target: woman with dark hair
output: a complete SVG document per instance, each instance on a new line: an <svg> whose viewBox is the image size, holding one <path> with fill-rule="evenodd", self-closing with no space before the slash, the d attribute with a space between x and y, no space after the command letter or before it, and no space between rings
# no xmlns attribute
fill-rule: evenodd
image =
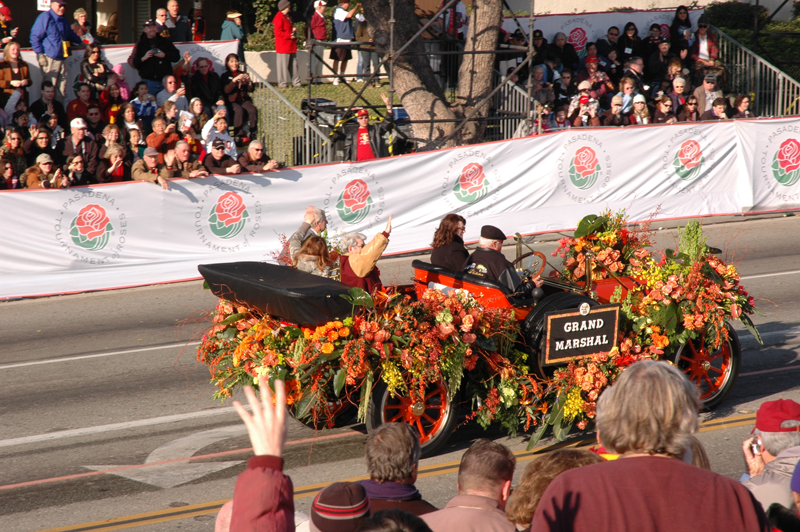
<svg viewBox="0 0 800 532"><path fill-rule="evenodd" d="M676 10L670 29L671 53L678 55L684 50L688 50L691 43L691 24L688 13L688 8L682 4Z"/></svg>
<svg viewBox="0 0 800 532"><path fill-rule="evenodd" d="M131 103L125 103L118 112L116 124L119 126L123 136L127 141L128 137L128 131L132 129L138 129L140 132L145 130L142 122L138 117L135 106Z"/></svg>
<svg viewBox="0 0 800 532"><path fill-rule="evenodd" d="M641 39L638 35L638 29L635 23L631 21L626 24L623 32L618 41L617 48L620 56L620 60L623 64L628 61L631 57L645 57L646 52Z"/></svg>
<svg viewBox="0 0 800 532"><path fill-rule="evenodd" d="M700 114L698 110L698 99L693 95L689 95L686 99L682 109L678 114L677 119L680 122L698 122Z"/></svg>
<svg viewBox="0 0 800 532"><path fill-rule="evenodd" d="M38 156L43 153L48 153L55 161L56 157L56 151L52 148L51 141L52 131L47 127L44 126L40 127L31 127L31 138L23 143L23 149L26 154L26 162L29 167L34 165Z"/></svg>
<svg viewBox="0 0 800 532"><path fill-rule="evenodd" d="M193 97L189 104L189 112L193 114L192 127L197 137L201 134L203 126L207 123L210 117L206 111L201 98Z"/></svg>
<svg viewBox="0 0 800 532"><path fill-rule="evenodd" d="M465 231L466 220L462 216L452 213L445 216L435 233L432 245L433 249L430 260L433 265L439 266L454 271L462 271L465 262L470 255L464 246L463 235Z"/></svg>
<svg viewBox="0 0 800 532"><path fill-rule="evenodd" d="M248 74L239 70L240 63L237 54L231 53L226 58L225 62L226 70L220 78L226 101L226 106L230 114L234 128L234 136L254 138L257 132L257 111L249 95L254 89L254 85ZM248 124L247 128L242 128L246 118Z"/></svg>
<svg viewBox="0 0 800 532"><path fill-rule="evenodd" d="M736 97L734 104L734 113L731 118L735 119L742 118L755 118L758 116L750 110L750 99L748 95L741 94Z"/></svg>
<svg viewBox="0 0 800 532"><path fill-rule="evenodd" d="M301 271L324 277L330 277L335 261L330 257L325 240L318 236L311 236L305 241L300 249L293 258L293 267Z"/></svg>
<svg viewBox="0 0 800 532"><path fill-rule="evenodd" d="M117 77L113 73L110 65L103 61L101 46L95 42L86 46L83 60L80 65L81 69L81 77L83 82L89 84L91 91L91 98L96 99L97 95L104 91L109 81L110 76Z"/></svg>
<svg viewBox="0 0 800 532"><path fill-rule="evenodd" d="M109 124L115 124L119 119L118 115L123 106L127 104L122 98L120 89L116 83L111 83L100 94L100 107L102 115L102 119Z"/></svg>
<svg viewBox="0 0 800 532"><path fill-rule="evenodd" d="M70 186L79 186L95 184L97 183L96 177L89 173L86 167L84 156L80 153L74 153L68 157L65 165L67 176Z"/></svg>
<svg viewBox="0 0 800 532"><path fill-rule="evenodd" d="M366 520L359 529L359 532L432 532L426 523L422 518L400 509L387 509L385 510L379 510Z"/></svg>
<svg viewBox="0 0 800 532"><path fill-rule="evenodd" d="M671 124L677 121L673 111L673 104L672 99L666 95L656 101L655 112L654 110L652 121L653 124Z"/></svg>
<svg viewBox="0 0 800 532"><path fill-rule="evenodd" d="M585 449L559 449L536 458L527 465L519 482L507 502L506 511L509 520L516 525L517 530L530 530L533 516L543 493L549 485L557 476L565 471L584 466L599 463L605 461L599 455Z"/></svg>
<svg viewBox="0 0 800 532"><path fill-rule="evenodd" d="M16 175L21 177L25 172L28 167L25 153L23 149L23 137L20 130L15 127L8 127L2 146L0 146L0 157L13 163ZM19 181L22 185L21 188L24 188L24 181Z"/></svg>

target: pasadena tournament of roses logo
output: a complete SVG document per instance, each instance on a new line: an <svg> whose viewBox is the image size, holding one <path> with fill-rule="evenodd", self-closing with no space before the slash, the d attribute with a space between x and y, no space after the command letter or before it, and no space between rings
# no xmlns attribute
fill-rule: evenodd
<svg viewBox="0 0 800 532"><path fill-rule="evenodd" d="M773 161L771 166L774 179L783 186L788 187L797 183L800 178L800 142L794 138L788 138L782 142L773 157Z"/></svg>
<svg viewBox="0 0 800 532"><path fill-rule="evenodd" d="M596 200L609 183L611 174L611 157L605 152L601 140L590 133L579 133L563 137L566 139L562 147L563 151L558 161L559 188L572 200L578 203L590 202Z"/></svg>
<svg viewBox="0 0 800 532"><path fill-rule="evenodd" d="M81 188L71 189L62 204L54 223L55 239L63 250L79 262L90 264L104 264L120 257L120 254L125 246L128 222L125 215L117 205L116 197L102 189Z"/></svg>
<svg viewBox="0 0 800 532"><path fill-rule="evenodd" d="M567 42L573 46L580 58L583 58L586 54L585 48L588 41L588 38L585 30L581 27L576 27L570 31L567 40Z"/></svg>
<svg viewBox="0 0 800 532"><path fill-rule="evenodd" d="M676 174L684 181L693 181L701 172L702 165L705 159L700 145L695 139L689 139L682 143L676 152L672 164Z"/></svg>
<svg viewBox="0 0 800 532"><path fill-rule="evenodd" d="M101 250L106 247L109 241L111 232L114 228L110 222L107 212L102 206L95 204L89 204L82 208L77 215L72 221L70 227L70 233L73 243L87 250L92 251Z"/></svg>
<svg viewBox="0 0 800 532"><path fill-rule="evenodd" d="M227 192L219 197L208 219L209 227L212 233L219 238L227 240L236 237L244 228L247 222L249 215L243 199L240 195L234 192Z"/></svg>
<svg viewBox="0 0 800 532"><path fill-rule="evenodd" d="M251 180L245 181L234 178L212 176L199 181L206 185L194 212L194 232L200 243L211 252L232 253L252 246L261 227L262 217L262 205L251 192L251 187L259 187L259 183Z"/></svg>
<svg viewBox="0 0 800 532"><path fill-rule="evenodd" d="M460 175L453 188L454 196L460 201L466 203L471 203L484 197L488 194L490 184L486 177L483 167L480 163L472 162L463 167Z"/></svg>
<svg viewBox="0 0 800 532"><path fill-rule="evenodd" d="M564 33L567 39L567 43L571 44L580 58L583 59L586 54L586 44L593 39L589 38L593 33L593 27L589 19L582 17L574 17L568 19L559 27L559 31Z"/></svg>
<svg viewBox="0 0 800 532"><path fill-rule="evenodd" d="M368 215L373 204L373 200L366 182L361 179L354 179L346 184L339 196L336 205L337 212L342 221L348 224L357 224L363 221Z"/></svg>

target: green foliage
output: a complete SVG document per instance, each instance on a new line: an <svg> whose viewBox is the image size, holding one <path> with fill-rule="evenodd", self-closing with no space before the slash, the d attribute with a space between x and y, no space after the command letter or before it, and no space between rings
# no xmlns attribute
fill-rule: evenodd
<svg viewBox="0 0 800 532"><path fill-rule="evenodd" d="M759 21L765 20L770 12L763 6L756 6L752 4L740 2L736 0L720 2L715 1L706 6L706 13L709 19L710 24L721 29L727 33L727 29L753 29L755 17L758 16Z"/></svg>
<svg viewBox="0 0 800 532"><path fill-rule="evenodd" d="M695 220L691 220L682 230L678 227L679 245L680 252L686 255L690 262L696 262L706 255L706 244L701 224Z"/></svg>

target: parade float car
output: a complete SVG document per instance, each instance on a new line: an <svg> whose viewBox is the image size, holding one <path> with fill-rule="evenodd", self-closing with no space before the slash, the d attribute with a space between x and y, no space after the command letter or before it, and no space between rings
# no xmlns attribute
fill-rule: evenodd
<svg viewBox="0 0 800 532"><path fill-rule="evenodd" d="M373 379L372 373L392 369L381 365L382 350L374 352L379 363L363 379L356 382L335 366L328 375L338 397L342 388L360 383L362 416L369 432L386 422L406 422L418 428L425 457L439 451L456 427L460 408L471 401L471 417L481 419L489 405L491 417L502 405L516 407L525 428L534 427L533 444L550 425L556 437L561 440L583 413L591 417L598 393L628 364L647 355L674 363L699 389L704 408L713 409L725 400L734 385L741 365L741 348L736 332L727 321L716 320L724 330L713 343L688 310L677 316L678 303L694 310L703 299L685 295L672 277L665 283L615 274L613 263L601 251L579 253L584 269L577 268L578 277L560 274L544 280L544 285L537 289L529 280L543 273L548 260L538 251L522 252L522 238L517 235L517 258L512 262L524 280L516 294L501 284L465 273L452 271L418 260L413 260L413 285L395 288L407 300L430 298L429 291L465 293L483 309L499 310L516 321L515 353L523 352L524 365L510 366L485 355L488 367L503 376L488 382L485 397L466 396L444 376L438 382L426 381L417 394L407 381L405 394L391 381L405 378L401 375ZM280 321L282 325L305 327L307 343L339 331L351 331L341 322L354 314L354 291L344 284L282 266L249 262L199 266L200 271L214 295ZM735 318L744 315L736 310L748 296L735 280L731 283L703 266L691 269L687 283L692 284L692 272L704 271L696 278L711 279L737 295L731 313ZM656 300L664 310L631 319L629 308L620 316L631 290L647 303ZM338 341L318 356L322 364L348 352ZM297 418L308 416L307 394L299 390L293 406ZM330 416L343 418L349 402L328 400ZM293 364L302 388L309 386L303 378L320 366ZM618 353L614 361L629 360L614 367L597 353ZM293 352L296 361L304 362L295 343L284 343L285 350ZM666 330L654 323L670 323L674 345L669 345ZM626 337L621 333L621 317L635 330ZM732 271L717 259L707 259L722 272ZM286 362L272 362L271 376L282 376L274 369L286 366ZM466 371L459 369L451 379L466 379ZM503 396L511 382L524 384ZM398 351L403 341L387 334ZM232 324L235 316L230 313L222 325ZM585 428L589 420L584 416L578 427ZM569 377L557 370L570 367ZM492 350L497 343L483 342ZM462 357L457 364L469 366ZM217 381L233 376L224 373ZM514 375L520 367L525 375ZM684 315L682 324L674 321Z"/></svg>

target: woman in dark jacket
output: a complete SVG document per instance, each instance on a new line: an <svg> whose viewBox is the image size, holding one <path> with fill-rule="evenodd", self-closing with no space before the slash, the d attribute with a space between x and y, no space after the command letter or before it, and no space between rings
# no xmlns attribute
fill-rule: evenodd
<svg viewBox="0 0 800 532"><path fill-rule="evenodd" d="M572 44L568 43L566 35L562 32L560 32L555 35L553 43L548 46L548 51L560 59L563 66L576 71L580 65L580 60Z"/></svg>
<svg viewBox="0 0 800 532"><path fill-rule="evenodd" d="M102 59L102 50L99 44L95 43L91 43L86 46L83 59L80 66L82 81L90 85L93 100L97 98L99 94L106 90L110 76L114 75L112 71L112 67Z"/></svg>
<svg viewBox="0 0 800 532"><path fill-rule="evenodd" d="M641 39L638 35L638 29L634 22L628 22L625 26L625 28L618 41L617 46L618 53L620 54L620 62L623 64L632 57L645 57L646 52Z"/></svg>
<svg viewBox="0 0 800 532"><path fill-rule="evenodd" d="M688 50L689 46L689 37L691 34L691 23L689 17L687 6L682 5L677 8L670 30L671 53L678 56L682 50Z"/></svg>
<svg viewBox="0 0 800 532"><path fill-rule="evenodd" d="M456 272L461 271L464 264L469 256L468 252L464 246L463 237L466 221L462 216L452 213L445 216L435 233L432 247L434 248L431 257L431 264L442 267Z"/></svg>

